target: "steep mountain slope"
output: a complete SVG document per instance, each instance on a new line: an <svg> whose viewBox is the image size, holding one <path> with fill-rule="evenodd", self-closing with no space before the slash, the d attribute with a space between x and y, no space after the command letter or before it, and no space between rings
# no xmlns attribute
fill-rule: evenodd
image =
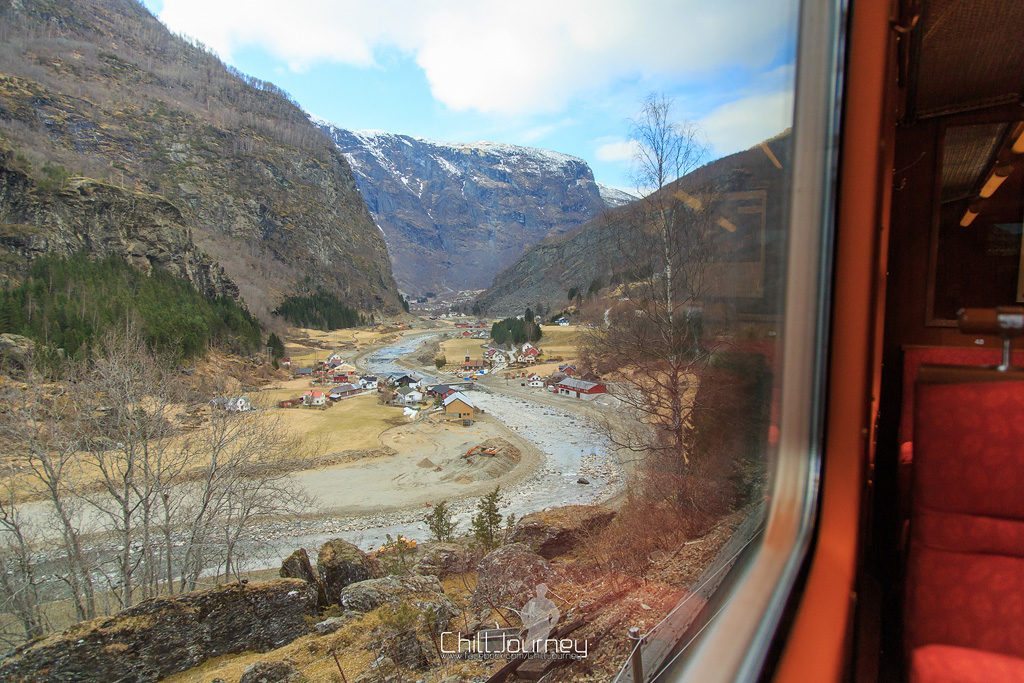
<svg viewBox="0 0 1024 683"><path fill-rule="evenodd" d="M397 311L400 304L382 236L366 209L344 157L288 96L271 84L249 78L227 67L208 51L174 36L135 0L0 0L0 138L22 158L36 179L61 185L67 175L82 175L165 198L180 214L180 224L191 229L195 242L225 269L254 313L266 318L285 295L323 287L360 308ZM54 227L45 221L36 227L45 233Z"/></svg>
<svg viewBox="0 0 1024 683"><path fill-rule="evenodd" d="M557 310L567 305L567 291L574 286L585 292L595 279L606 286L623 268L621 255L616 253L619 233L623 230L623 222L631 216L630 203L612 209L568 234L547 239L531 247L514 263L496 276L493 285L476 299L480 309L496 316L520 311L526 305L542 303ZM663 190L669 192L690 187L714 187L726 198L763 197L763 234L754 238L762 247L761 251L777 248L781 241L782 217L787 196L784 169L789 160L790 136L788 131L755 147L713 161L685 176ZM769 273L762 278L767 283L775 282ZM763 262L770 267L775 261L766 257ZM772 156L767 155L764 148L770 148Z"/></svg>
<svg viewBox="0 0 1024 683"><path fill-rule="evenodd" d="M522 254L523 250L548 236L567 232L597 215L606 207L589 166L582 159L543 150L495 143L443 144L402 135L376 132L352 132L322 123L352 166L360 190L370 210L386 236L396 279L409 292L481 289L490 285L495 274Z"/></svg>
<svg viewBox="0 0 1024 683"><path fill-rule="evenodd" d="M155 267L184 279L209 298L238 297L238 288L212 259L197 248L178 208L159 196L123 189L99 182L80 178L65 181L61 189L40 187L15 161L11 152L0 150L0 282L17 279L28 270L29 262L41 255L69 256L82 252L98 257L121 256L147 274Z"/></svg>

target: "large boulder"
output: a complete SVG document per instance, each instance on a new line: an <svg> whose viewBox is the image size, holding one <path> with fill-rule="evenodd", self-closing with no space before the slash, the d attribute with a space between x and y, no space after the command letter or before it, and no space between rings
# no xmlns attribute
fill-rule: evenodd
<svg viewBox="0 0 1024 683"><path fill-rule="evenodd" d="M317 589L318 601L322 608L328 604L323 583L313 567L307 552L303 547L296 550L283 561L279 573L280 577L299 579L307 582Z"/></svg>
<svg viewBox="0 0 1024 683"><path fill-rule="evenodd" d="M294 665L287 662L278 661L276 662L257 662L247 667L240 678L238 683L306 683L307 679Z"/></svg>
<svg viewBox="0 0 1024 683"><path fill-rule="evenodd" d="M436 576L408 576L390 576L353 583L341 590L340 603L345 609L360 612L367 612L386 605L397 606L403 604L412 606L427 615L433 615L435 633L446 629L450 621L459 611L445 593Z"/></svg>
<svg viewBox="0 0 1024 683"><path fill-rule="evenodd" d="M309 620L316 612L316 591L304 582L292 579L279 579L270 582L228 586L176 596L147 600L112 617L103 617L80 623L60 633L20 646L0 661L0 680L63 681L127 680L136 681L154 681L197 666L209 658L247 651L267 651L284 646L309 631Z"/></svg>
<svg viewBox="0 0 1024 683"><path fill-rule="evenodd" d="M317 561L317 568L323 587L325 604L338 604L342 589L350 584L377 577L380 572L378 563L356 546L341 539L333 539L326 542L319 550Z"/></svg>
<svg viewBox="0 0 1024 683"><path fill-rule="evenodd" d="M17 334L3 333L0 337L0 371L6 372L16 376L20 376L31 367L33 354L35 349L35 342L31 339Z"/></svg>
<svg viewBox="0 0 1024 683"><path fill-rule="evenodd" d="M441 578L449 575L465 573L472 568L472 555L468 549L456 543L439 542L429 544L423 547L414 569L417 574L435 576Z"/></svg>
<svg viewBox="0 0 1024 683"><path fill-rule="evenodd" d="M547 581L551 575L551 568L547 560L535 553L525 543L513 543L502 546L485 556L477 565L477 585L472 594L472 603L475 608L510 608L518 609L534 595L538 585Z"/></svg>
<svg viewBox="0 0 1024 683"><path fill-rule="evenodd" d="M534 552L548 559L567 553L585 542L587 538L605 528L614 517L615 512L602 506L586 505L572 505L528 514L518 521L512 532L510 541L527 544Z"/></svg>

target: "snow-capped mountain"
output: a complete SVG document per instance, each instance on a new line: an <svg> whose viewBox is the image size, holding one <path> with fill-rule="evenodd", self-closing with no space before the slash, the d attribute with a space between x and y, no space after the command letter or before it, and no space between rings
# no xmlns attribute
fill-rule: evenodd
<svg viewBox="0 0 1024 683"><path fill-rule="evenodd" d="M359 189L386 240L396 279L404 291L416 293L488 288L497 273L515 261L527 248L549 236L564 234L599 214L608 206L585 160L546 150L497 143L445 144L403 135L374 131L348 131L317 120L350 162Z"/></svg>
<svg viewBox="0 0 1024 683"><path fill-rule="evenodd" d="M638 196L618 188L602 184L597 182L598 189L601 197L607 206L611 208L624 205L638 199Z"/></svg>

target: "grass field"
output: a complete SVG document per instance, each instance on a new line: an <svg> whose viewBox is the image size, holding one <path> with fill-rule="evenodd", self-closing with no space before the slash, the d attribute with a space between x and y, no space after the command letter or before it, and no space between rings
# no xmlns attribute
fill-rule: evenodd
<svg viewBox="0 0 1024 683"><path fill-rule="evenodd" d="M286 354L292 359L293 365L300 366L310 365L317 360L323 360L335 349L349 349L353 354L398 333L394 330L387 331L377 328L353 328L329 331L300 328L292 329L286 344Z"/></svg>
<svg viewBox="0 0 1024 683"><path fill-rule="evenodd" d="M488 340L476 339L467 339L459 338L447 340L441 343L442 352L450 364L461 363L468 354L472 360L482 359L485 348Z"/></svg>
<svg viewBox="0 0 1024 683"><path fill-rule="evenodd" d="M582 338L582 328L574 325L567 326L547 325L542 328L543 335L538 344L546 357L553 357L560 356L568 360L577 358L578 352L578 345Z"/></svg>
<svg viewBox="0 0 1024 683"><path fill-rule="evenodd" d="M543 352L542 360L546 358L561 357L564 362L575 360L578 355L578 345L582 339L583 329L578 326L558 326L548 325L543 327L543 335L538 345ZM488 340L460 338L442 341L441 348L449 364L459 363L468 355L473 359L481 359ZM556 371L558 363L538 365L538 372L543 375Z"/></svg>
<svg viewBox="0 0 1024 683"><path fill-rule="evenodd" d="M280 417L284 426L302 438L304 445L310 448L320 448L328 453L340 451L374 449L380 447L380 434L387 429L406 422L401 408L379 405L375 391L339 401L327 409L297 407L288 409L266 408L276 417ZM253 401L262 407L275 406L277 401L297 396L310 387L305 380L294 380L286 383L286 387L262 391L253 395Z"/></svg>

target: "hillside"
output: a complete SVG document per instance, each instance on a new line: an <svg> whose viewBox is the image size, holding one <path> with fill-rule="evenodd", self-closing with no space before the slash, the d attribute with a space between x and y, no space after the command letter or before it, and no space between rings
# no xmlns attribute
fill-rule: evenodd
<svg viewBox="0 0 1024 683"><path fill-rule="evenodd" d="M531 247L515 262L496 276L490 288L478 297L477 302L481 310L493 315L504 315L522 310L523 306L541 303L558 311L568 304L567 293L573 287L585 292L595 281L606 286L620 274L621 256L617 252L617 235L630 215L630 204L621 204L567 234L547 239ZM761 228L766 232L757 240L769 247L778 242L777 228L781 223L782 200L786 198L783 182L785 177L760 145L708 163L672 184L665 191L709 185L716 187L727 200L731 197L746 201L751 194L763 195ZM771 149L774 158L784 166L789 161L790 137L787 132L761 144ZM741 208L741 213L752 215L749 208ZM772 282L761 272L761 281Z"/></svg>
<svg viewBox="0 0 1024 683"><path fill-rule="evenodd" d="M396 279L405 290L415 294L488 288L497 272L515 261L527 247L551 235L564 234L599 214L607 205L588 165L582 159L544 150L495 143L445 144L403 135L375 132L351 132L321 122L351 164L359 188L369 208L386 237Z"/></svg>
<svg viewBox="0 0 1024 683"><path fill-rule="evenodd" d="M38 181L64 188L67 176L84 176L165 200L158 213L177 211L181 230L190 230L197 246L219 264L252 311L265 320L286 295L326 288L361 310L399 311L400 306L383 239L366 209L344 157L288 96L271 84L244 76L228 67L208 51L173 35L135 0L0 0L0 141L18 155L25 170ZM64 228L57 221L36 221L36 243L49 247ZM159 258L140 245L131 260ZM17 260L7 254L1 263L9 276ZM80 240L88 250L93 245L86 226ZM69 221L84 226L85 216L69 216Z"/></svg>

